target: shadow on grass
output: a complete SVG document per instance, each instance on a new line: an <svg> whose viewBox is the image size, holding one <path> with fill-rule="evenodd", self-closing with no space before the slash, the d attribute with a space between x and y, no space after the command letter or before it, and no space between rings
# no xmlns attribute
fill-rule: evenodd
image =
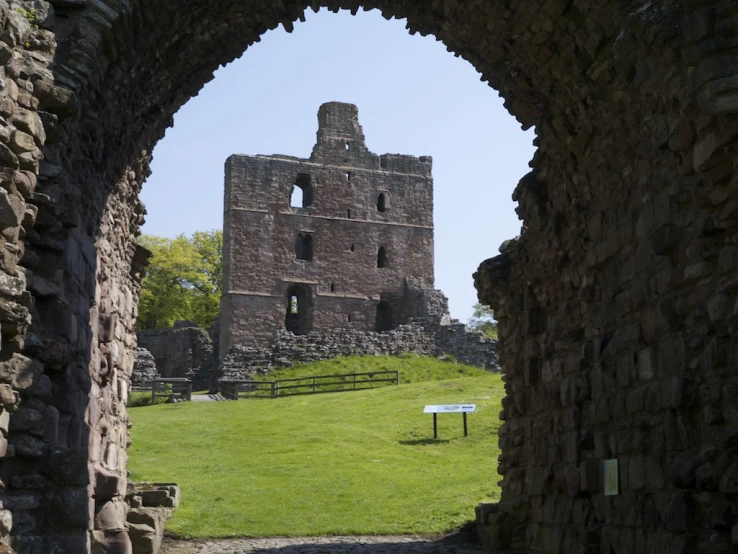
<svg viewBox="0 0 738 554"><path fill-rule="evenodd" d="M427 439L422 439L404 440L398 441L400 445L413 446L422 446L439 444L451 442L452 439L441 439L425 438Z"/></svg>

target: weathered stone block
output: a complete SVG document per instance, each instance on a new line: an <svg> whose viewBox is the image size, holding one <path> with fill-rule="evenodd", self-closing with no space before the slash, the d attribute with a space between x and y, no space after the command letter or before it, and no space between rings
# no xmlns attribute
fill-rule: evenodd
<svg viewBox="0 0 738 554"><path fill-rule="evenodd" d="M84 448L71 448L67 449L55 448L51 452L42 469L43 473L52 479L57 483L63 485L87 485L89 482L89 472L87 462L87 450Z"/></svg>
<svg viewBox="0 0 738 554"><path fill-rule="evenodd" d="M702 463L702 458L698 455L687 452L683 452L675 457L671 469L671 477L673 485L678 488L691 489L695 487L695 473Z"/></svg>
<svg viewBox="0 0 738 554"><path fill-rule="evenodd" d="M95 497L98 499L106 499L121 495L125 493L126 477L111 472L104 468L97 466L95 469Z"/></svg>
<svg viewBox="0 0 738 554"><path fill-rule="evenodd" d="M95 517L95 528L106 531L116 530L123 531L126 525L126 506L120 499L117 501L109 501L104 503L99 509Z"/></svg>
<svg viewBox="0 0 738 554"><path fill-rule="evenodd" d="M738 463L733 462L728 467L723 474L719 484L719 491L727 494L734 494L738 493Z"/></svg>

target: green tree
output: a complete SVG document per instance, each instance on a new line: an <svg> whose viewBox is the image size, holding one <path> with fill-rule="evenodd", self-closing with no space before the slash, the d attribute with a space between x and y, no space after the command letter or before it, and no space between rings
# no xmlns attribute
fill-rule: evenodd
<svg viewBox="0 0 738 554"><path fill-rule="evenodd" d="M203 328L208 328L215 320L218 314L222 287L222 231L195 232L191 238L181 235L173 239L144 235L139 238L139 244L153 253L144 277L139 302L138 329L146 329L171 327L178 320L191 320Z"/></svg>
<svg viewBox="0 0 738 554"><path fill-rule="evenodd" d="M469 329L482 332L486 336L497 340L498 336L497 322L494 318L494 311L489 307L476 302L473 307L473 312L472 317L468 320L467 325Z"/></svg>

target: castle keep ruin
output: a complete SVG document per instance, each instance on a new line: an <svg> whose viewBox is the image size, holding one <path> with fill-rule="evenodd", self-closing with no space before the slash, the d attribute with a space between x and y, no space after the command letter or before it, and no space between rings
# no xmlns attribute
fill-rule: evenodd
<svg viewBox="0 0 738 554"><path fill-rule="evenodd" d="M414 315L407 288L410 280L415 288L433 287L433 188L430 158L387 154L378 156L367 150L356 106L332 101L319 107L317 142L309 159L281 156L232 156L226 161L224 232L224 295L221 303L220 352L224 354L234 345L265 346L279 329L286 329L298 335L335 328L369 331L386 331ZM301 205L290 206L293 190L301 189Z"/></svg>

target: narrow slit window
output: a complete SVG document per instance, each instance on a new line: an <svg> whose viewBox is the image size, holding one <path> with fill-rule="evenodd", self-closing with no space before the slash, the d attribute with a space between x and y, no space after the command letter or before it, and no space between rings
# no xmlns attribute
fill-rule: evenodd
<svg viewBox="0 0 738 554"><path fill-rule="evenodd" d="M349 183L351 180L352 174L350 173L352 172L346 172L346 179Z"/></svg>
<svg viewBox="0 0 738 554"><path fill-rule="evenodd" d="M382 213L386 211L386 197L384 193L380 193L377 200L377 210Z"/></svg>
<svg viewBox="0 0 738 554"><path fill-rule="evenodd" d="M350 150L350 144L351 143L347 142L345 144L345 150L348 151Z"/></svg>
<svg viewBox="0 0 738 554"><path fill-rule="evenodd" d="M353 252L355 251L355 245L352 243L350 246L350 251Z"/></svg>
<svg viewBox="0 0 738 554"><path fill-rule="evenodd" d="M352 322L352 314L349 313L347 316L347 320L348 322Z"/></svg>
<svg viewBox="0 0 738 554"><path fill-rule="evenodd" d="M335 288L335 283L331 283L330 286L330 290L331 292L335 292L336 286Z"/></svg>
<svg viewBox="0 0 738 554"><path fill-rule="evenodd" d="M387 264L387 255L386 250L384 246L380 246L377 256L377 267L380 268L385 268Z"/></svg>
<svg viewBox="0 0 738 554"><path fill-rule="evenodd" d="M347 218L350 219L351 219L352 215L352 213L350 209L348 209L347 212Z"/></svg>

